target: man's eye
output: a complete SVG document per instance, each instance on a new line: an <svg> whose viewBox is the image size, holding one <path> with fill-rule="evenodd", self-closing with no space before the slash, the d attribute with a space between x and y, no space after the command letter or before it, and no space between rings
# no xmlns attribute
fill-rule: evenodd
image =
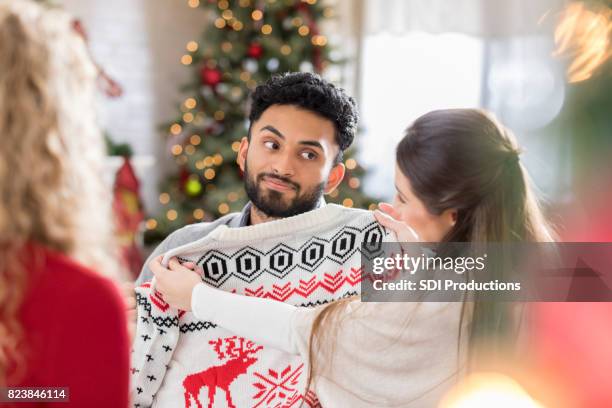
<svg viewBox="0 0 612 408"><path fill-rule="evenodd" d="M312 160L316 159L317 155L316 154L312 152L306 151L307 152L302 152L301 155L304 158L308 160Z"/></svg>
<svg viewBox="0 0 612 408"><path fill-rule="evenodd" d="M265 143L264 141L264 146L269 149L275 150L278 149L278 144L274 142L270 141L266 141Z"/></svg>

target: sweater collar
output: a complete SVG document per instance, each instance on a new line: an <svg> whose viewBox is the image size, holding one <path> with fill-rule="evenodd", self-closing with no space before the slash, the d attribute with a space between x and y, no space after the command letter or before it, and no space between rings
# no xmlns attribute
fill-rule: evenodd
<svg viewBox="0 0 612 408"><path fill-rule="evenodd" d="M238 228L232 228L227 225L221 225L211 232L208 236L219 241L252 241L264 239L273 236L278 236L290 234L300 231L315 228L320 228L328 223L338 219L340 215L346 208L335 204L325 204L313 210L294 216L280 219L259 224L246 226Z"/></svg>
<svg viewBox="0 0 612 408"><path fill-rule="evenodd" d="M250 200L243 208L236 218L228 225L232 228L249 226L251 225L250 220L250 214L252 206L252 202ZM320 208L326 205L325 199L321 196L316 208Z"/></svg>

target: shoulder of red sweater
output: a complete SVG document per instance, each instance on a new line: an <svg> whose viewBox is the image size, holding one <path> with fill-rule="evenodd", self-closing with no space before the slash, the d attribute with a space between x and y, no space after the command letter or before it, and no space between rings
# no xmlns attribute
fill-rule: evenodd
<svg viewBox="0 0 612 408"><path fill-rule="evenodd" d="M26 266L30 271L33 278L33 284L43 290L56 289L65 294L69 294L77 291L84 294L91 292L98 293L98 296L113 296L117 293L117 289L112 281L93 270L73 259L67 255L41 245L30 244L29 249L32 253L32 257L28 259Z"/></svg>

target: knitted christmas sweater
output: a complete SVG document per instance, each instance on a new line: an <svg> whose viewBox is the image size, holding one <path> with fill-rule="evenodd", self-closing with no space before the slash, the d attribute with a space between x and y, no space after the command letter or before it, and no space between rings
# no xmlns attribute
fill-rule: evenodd
<svg viewBox="0 0 612 408"><path fill-rule="evenodd" d="M168 305L149 282L136 288L138 320L132 356L132 390L134 407L297 407L303 405L317 405L316 396L306 390L307 367L301 358L269 346L265 347L217 326L215 322L198 320L192 313L175 310ZM391 239L391 234L378 224L371 212L329 204L315 210L296 216L247 227L232 228L222 225L202 239L170 250L164 255L163 264L173 257L185 262L194 262L202 274L203 282L219 289L247 296L262 297L304 307L312 307L360 293L362 255L371 258L381 254L379 243ZM372 244L362 249L362 242Z"/></svg>

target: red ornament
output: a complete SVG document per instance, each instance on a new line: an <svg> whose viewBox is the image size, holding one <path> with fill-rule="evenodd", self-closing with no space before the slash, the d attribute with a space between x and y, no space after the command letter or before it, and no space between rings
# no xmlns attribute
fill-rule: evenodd
<svg viewBox="0 0 612 408"><path fill-rule="evenodd" d="M257 59L261 58L263 54L263 47L258 43L252 43L249 47L247 51L247 55L252 58Z"/></svg>
<svg viewBox="0 0 612 408"><path fill-rule="evenodd" d="M179 175L179 185L182 191L184 192L184 188L187 181L191 173L183 166L180 170Z"/></svg>
<svg viewBox="0 0 612 408"><path fill-rule="evenodd" d="M208 85L213 87L217 85L221 82L222 75L220 71L216 69L212 68L207 68L209 67L205 66L200 70L201 81L203 84Z"/></svg>
<svg viewBox="0 0 612 408"><path fill-rule="evenodd" d="M123 266L130 271L133 277L138 276L143 262L143 258L139 244L140 225L144 218L144 209L140 194L140 181L137 177L130 160L128 157L124 157L124 161L122 165L116 173L113 191L113 208L116 224L116 234L120 245L121 257L120 259Z"/></svg>

